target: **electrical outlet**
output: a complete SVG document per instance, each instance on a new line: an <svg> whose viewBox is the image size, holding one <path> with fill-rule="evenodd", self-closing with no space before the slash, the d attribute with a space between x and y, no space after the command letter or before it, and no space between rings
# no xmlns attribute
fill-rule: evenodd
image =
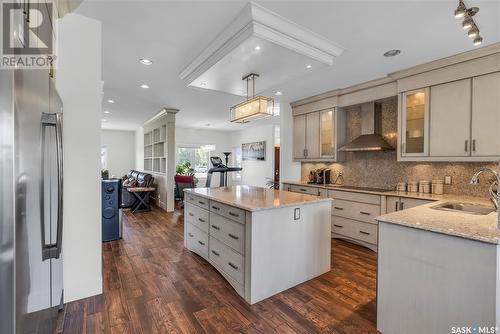
<svg viewBox="0 0 500 334"><path fill-rule="evenodd" d="M452 183L452 176L446 175L448 176L445 176L444 180L444 184L447 185L451 185Z"/></svg>
<svg viewBox="0 0 500 334"><path fill-rule="evenodd" d="M294 219L295 221L299 221L301 219L301 215L300 208L294 208Z"/></svg>

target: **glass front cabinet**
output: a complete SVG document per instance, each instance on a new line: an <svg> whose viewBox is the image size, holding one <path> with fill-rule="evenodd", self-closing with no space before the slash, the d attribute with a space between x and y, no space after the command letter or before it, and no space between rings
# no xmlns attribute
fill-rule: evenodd
<svg viewBox="0 0 500 334"><path fill-rule="evenodd" d="M429 138L429 87L402 93L400 97L401 101L400 120L401 124L400 139L400 148L401 157L411 157L428 156Z"/></svg>
<svg viewBox="0 0 500 334"><path fill-rule="evenodd" d="M334 115L333 110L325 110L320 112L320 158L335 158L335 138Z"/></svg>

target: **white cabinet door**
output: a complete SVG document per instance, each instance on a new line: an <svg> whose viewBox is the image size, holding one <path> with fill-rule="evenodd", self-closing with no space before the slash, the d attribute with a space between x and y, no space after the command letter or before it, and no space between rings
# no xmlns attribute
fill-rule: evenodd
<svg viewBox="0 0 500 334"><path fill-rule="evenodd" d="M472 91L472 154L474 156L500 156L500 141L497 134L500 132L500 72L489 74L473 78Z"/></svg>
<svg viewBox="0 0 500 334"><path fill-rule="evenodd" d="M395 212L399 210L400 200L400 198L399 197L391 196L387 196L386 201L386 213L390 213Z"/></svg>
<svg viewBox="0 0 500 334"><path fill-rule="evenodd" d="M471 111L471 79L464 79L431 87L430 92L430 157L461 157L470 155L470 133Z"/></svg>
<svg viewBox="0 0 500 334"><path fill-rule="evenodd" d="M428 156L429 124L429 88L425 88L402 93L401 98L401 107L400 112L401 130L399 136L402 157L411 157Z"/></svg>
<svg viewBox="0 0 500 334"><path fill-rule="evenodd" d="M320 112L314 112L306 115L306 158L310 159L313 158L320 158L320 148L319 150L320 142Z"/></svg>
<svg viewBox="0 0 500 334"><path fill-rule="evenodd" d="M320 154L322 158L335 158L335 143L334 110L326 110L320 112Z"/></svg>
<svg viewBox="0 0 500 334"><path fill-rule="evenodd" d="M293 117L293 157L296 159L305 159L306 139L306 115L299 115Z"/></svg>

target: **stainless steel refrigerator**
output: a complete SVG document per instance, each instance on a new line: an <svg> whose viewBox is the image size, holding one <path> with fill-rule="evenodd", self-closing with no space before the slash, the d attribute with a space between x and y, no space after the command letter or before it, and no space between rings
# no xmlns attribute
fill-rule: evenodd
<svg viewBox="0 0 500 334"><path fill-rule="evenodd" d="M62 102L46 70L21 69L11 70L0 69L0 76L0 333L53 333L63 298L63 274L61 249L63 228L62 214L63 206L63 190Z"/></svg>

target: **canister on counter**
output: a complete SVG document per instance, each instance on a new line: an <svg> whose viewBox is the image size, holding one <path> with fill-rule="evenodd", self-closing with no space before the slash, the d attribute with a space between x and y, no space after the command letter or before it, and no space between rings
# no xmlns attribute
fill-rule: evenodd
<svg viewBox="0 0 500 334"><path fill-rule="evenodd" d="M402 192L406 192L407 190L407 186L406 182L398 182L397 185L396 190Z"/></svg>
<svg viewBox="0 0 500 334"><path fill-rule="evenodd" d="M444 182L442 179L436 179L432 180L432 193L437 195L441 195L443 194Z"/></svg>
<svg viewBox="0 0 500 334"><path fill-rule="evenodd" d="M426 180L421 180L419 183L419 192L422 193L426 193L426 194L430 193L431 185L430 181Z"/></svg>
<svg viewBox="0 0 500 334"><path fill-rule="evenodd" d="M418 182L416 181L409 181L408 184L408 191L411 192L418 192L419 190Z"/></svg>

